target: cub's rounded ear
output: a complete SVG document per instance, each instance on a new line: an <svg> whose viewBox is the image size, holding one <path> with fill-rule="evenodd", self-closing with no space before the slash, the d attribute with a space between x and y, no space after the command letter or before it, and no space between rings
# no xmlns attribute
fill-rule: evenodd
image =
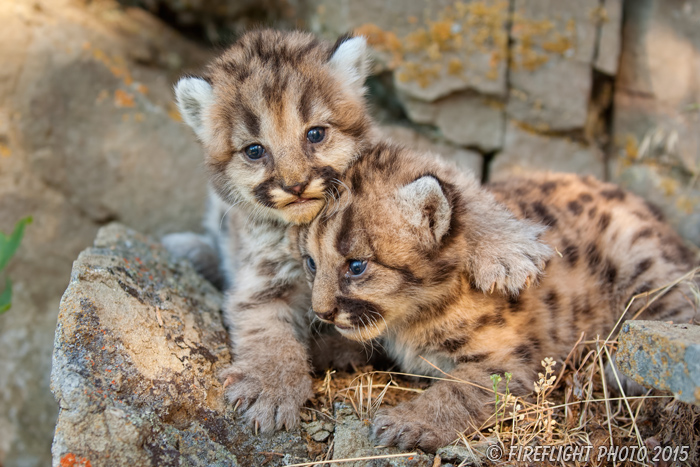
<svg viewBox="0 0 700 467"><path fill-rule="evenodd" d="M209 82L199 77L182 77L175 86L176 102L181 115L186 123L192 128L199 139L203 141L205 135L203 118L206 111L213 102L213 89Z"/></svg>
<svg viewBox="0 0 700 467"><path fill-rule="evenodd" d="M452 214L452 208L440 184L436 178L430 175L426 175L400 188L398 192L399 209L408 223L420 231L427 233L430 243L439 243L444 236L449 231Z"/></svg>
<svg viewBox="0 0 700 467"><path fill-rule="evenodd" d="M369 73L369 60L366 40L363 36L354 37L350 35L346 35L339 38L333 48L329 59L329 63L332 68L337 71L338 76L348 84L352 88L363 93L363 84Z"/></svg>

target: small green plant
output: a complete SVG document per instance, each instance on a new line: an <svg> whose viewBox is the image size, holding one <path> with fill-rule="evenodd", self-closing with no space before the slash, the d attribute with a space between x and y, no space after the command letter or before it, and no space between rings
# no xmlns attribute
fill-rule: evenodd
<svg viewBox="0 0 700 467"><path fill-rule="evenodd" d="M509 404L513 403L513 398L510 393L509 384L512 378L512 373L506 372L504 373L505 381L505 391L502 400L498 391L498 387L503 378L498 374L494 374L490 375L495 396L495 414L497 425L500 421L501 429L503 421L506 417L506 410Z"/></svg>
<svg viewBox="0 0 700 467"><path fill-rule="evenodd" d="M27 217L18 221L13 232L9 236L0 231L0 273L4 270L12 256L13 256L20 244L26 226L32 222L32 217ZM12 298L12 282L8 276L5 282L5 287L0 293L0 315L10 309Z"/></svg>

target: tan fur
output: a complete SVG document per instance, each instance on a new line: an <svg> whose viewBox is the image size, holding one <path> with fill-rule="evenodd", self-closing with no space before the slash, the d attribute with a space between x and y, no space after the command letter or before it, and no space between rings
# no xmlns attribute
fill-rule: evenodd
<svg viewBox="0 0 700 467"><path fill-rule="evenodd" d="M353 165L345 177L350 190L340 197L337 213L320 217L294 234L312 286L312 308L323 321L335 324L346 338L365 341L378 339L405 372L436 376L443 375L421 357L457 377L478 386L438 380L423 395L378 415L373 424L379 444L432 450L455 439L458 432L481 424L493 410L490 374L513 373L509 388L516 396L530 393L543 357L564 358L581 334L607 337L631 296L665 284L691 270L693 258L670 227L658 219L645 201L610 184L569 174L543 174L511 179L482 188L472 178L435 159L381 143ZM695 314L686 285L674 288L645 311L641 318L687 321ZM353 261L368 261L362 275L351 275ZM496 284L510 284L491 294L488 286L496 277ZM520 278L512 283L499 279L500 272ZM638 301L629 312L631 317L644 303Z"/></svg>
<svg viewBox="0 0 700 467"><path fill-rule="evenodd" d="M343 173L374 137L374 126L366 112L362 84L366 71L363 39L342 38L333 46L307 33L261 30L249 32L217 58L202 77L184 77L176 87L177 102L184 118L202 142L206 152L205 160L214 192L207 217L208 237L182 237L166 239L178 255L208 260L213 249L220 254L227 292L224 316L230 331L235 362L222 373L227 397L253 426L265 432L298 424L300 407L312 394L308 348L310 292L298 260L293 257L285 233L289 223L309 223L335 194ZM265 156L254 161L246 155L245 148L254 144L264 146ZM320 143L307 138L308 130L319 127L326 132ZM205 273L211 269L200 263L197 268Z"/></svg>

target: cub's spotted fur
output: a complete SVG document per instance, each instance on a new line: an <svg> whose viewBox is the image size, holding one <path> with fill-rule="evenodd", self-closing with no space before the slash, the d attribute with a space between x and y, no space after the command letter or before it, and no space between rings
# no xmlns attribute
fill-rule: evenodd
<svg viewBox="0 0 700 467"><path fill-rule="evenodd" d="M681 240L643 200L608 183L569 174L543 174L511 179L482 188L470 177L441 162L381 143L349 169L346 179L350 189L342 194L337 213L320 217L293 233L312 285L312 309L321 320L334 324L346 338L365 341L378 339L405 371L426 375L444 376L425 360L473 385L438 380L419 397L377 415L373 425L379 444L432 450L455 439L458 432L481 424L493 411L490 374L513 373L509 388L516 396L530 393L543 357L564 358L581 334L607 336L632 296L669 283L691 269L694 259ZM677 286L646 309L640 318L687 321L696 313L686 285ZM495 268L518 274L528 266L542 268L536 281L518 293L484 293L484 281ZM645 302L636 300L628 315L633 316Z"/></svg>
<svg viewBox="0 0 700 467"><path fill-rule="evenodd" d="M310 369L307 355L309 290L299 261L291 256L285 231L290 223L305 223L314 218L340 183L342 175L372 138L373 126L365 107L363 82L367 73L364 38L343 37L334 45L321 42L308 33L261 30L248 33L210 64L203 76L182 78L176 87L177 102L184 119L194 131L206 150L205 163L213 190L206 222L209 235L178 234L165 238L165 244L178 255L191 258L203 273L229 287L224 315L230 329L235 362L224 373L227 398L244 412L250 422L264 431L294 426L298 422L300 406L312 395ZM209 264L220 256L223 279Z"/></svg>

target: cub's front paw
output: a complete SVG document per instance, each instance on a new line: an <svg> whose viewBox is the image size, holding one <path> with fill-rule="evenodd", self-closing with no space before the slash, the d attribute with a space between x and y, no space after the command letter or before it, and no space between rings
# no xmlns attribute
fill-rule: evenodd
<svg viewBox="0 0 700 467"><path fill-rule="evenodd" d="M409 402L390 409L380 410L373 423L373 433L376 443L383 446L397 446L402 449L412 449L417 447L425 451L434 452L439 448L448 444L456 439L458 435L458 430L452 427L450 422L442 424L436 419L436 414L430 414L416 405Z"/></svg>
<svg viewBox="0 0 700 467"><path fill-rule="evenodd" d="M539 241L539 236L544 231L542 227L523 223L522 230L515 235L506 236L505 241L499 242L495 240L478 251L471 260L471 269L474 281L477 287L483 291L491 293L495 291L505 294L516 295L523 289L537 282L544 269L546 262L551 256L553 252L549 246Z"/></svg>
<svg viewBox="0 0 700 467"><path fill-rule="evenodd" d="M312 380L306 368L297 368L293 366L270 368L270 366L239 363L234 363L219 374L224 383L226 398L238 410L244 411L246 420L255 430L267 433L284 428L291 429L298 425L300 409L306 401L312 397Z"/></svg>

